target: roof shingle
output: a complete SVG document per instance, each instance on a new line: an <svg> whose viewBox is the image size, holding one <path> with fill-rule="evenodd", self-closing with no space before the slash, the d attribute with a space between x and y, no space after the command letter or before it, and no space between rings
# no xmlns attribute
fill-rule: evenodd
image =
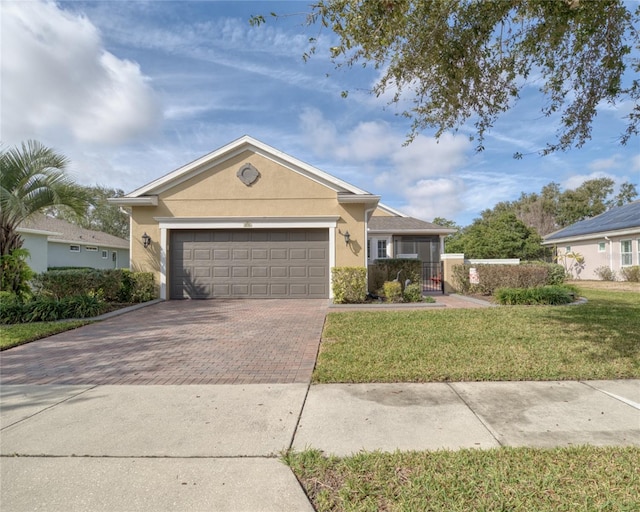
<svg viewBox="0 0 640 512"><path fill-rule="evenodd" d="M640 226L640 201L634 201L634 202L618 207L613 208L597 216L577 222L567 227L553 233L545 237L545 241L560 239L597 233L636 228Z"/></svg>
<svg viewBox="0 0 640 512"><path fill-rule="evenodd" d="M49 235L48 239L52 241L58 240L63 241L73 242L85 245L91 245L129 249L129 241L103 232L86 229L63 220L41 215L30 218L18 227L21 228L39 230L60 233L55 235Z"/></svg>

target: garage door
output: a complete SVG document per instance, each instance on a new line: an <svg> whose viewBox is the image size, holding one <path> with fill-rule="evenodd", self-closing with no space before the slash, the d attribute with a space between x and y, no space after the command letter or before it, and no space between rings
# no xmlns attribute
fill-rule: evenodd
<svg viewBox="0 0 640 512"><path fill-rule="evenodd" d="M208 298L221 297L266 298L329 298L329 235L327 229L277 230L173 230L170 236L170 298Z"/></svg>

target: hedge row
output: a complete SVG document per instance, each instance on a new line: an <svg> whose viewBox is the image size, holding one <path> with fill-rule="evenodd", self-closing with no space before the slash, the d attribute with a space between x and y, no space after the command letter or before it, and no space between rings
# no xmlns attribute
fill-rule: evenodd
<svg viewBox="0 0 640 512"><path fill-rule="evenodd" d="M367 291L366 281L367 271L366 267L334 267L332 270L332 287L334 302L338 304L349 303L360 303L365 300Z"/></svg>
<svg viewBox="0 0 640 512"><path fill-rule="evenodd" d="M505 265L481 264L475 265L469 264L453 266L453 277L455 286L461 293L472 294L493 295L498 288L533 288L548 285L559 285L565 281L565 271L563 265L543 263L538 264ZM471 284L469 272L471 268L476 268L479 284Z"/></svg>
<svg viewBox="0 0 640 512"><path fill-rule="evenodd" d="M0 302L0 324L11 324L60 320L65 319L87 318L97 316L105 312L108 305L97 297L90 295L79 295L57 299L51 297L39 296L27 302L18 301L15 295L3 291Z"/></svg>
<svg viewBox="0 0 640 512"><path fill-rule="evenodd" d="M404 288L404 282L408 279L413 283L420 283L422 274L422 261L417 259L391 258L389 259L378 259L369 268L369 289L377 291L381 290L385 282L393 281L397 279L401 283L401 287Z"/></svg>
<svg viewBox="0 0 640 512"><path fill-rule="evenodd" d="M35 295L42 295L56 299L60 299L77 295L92 295L99 296L107 302L127 303L132 302L144 302L155 298L155 287L152 273L134 272L124 269L109 269L105 270L93 269L65 269L61 270L52 270L36 275L32 280L32 289Z"/></svg>
<svg viewBox="0 0 640 512"><path fill-rule="evenodd" d="M564 286L553 285L533 288L503 288L496 290L495 295L496 301L502 305L556 305L569 304L575 300L575 290Z"/></svg>

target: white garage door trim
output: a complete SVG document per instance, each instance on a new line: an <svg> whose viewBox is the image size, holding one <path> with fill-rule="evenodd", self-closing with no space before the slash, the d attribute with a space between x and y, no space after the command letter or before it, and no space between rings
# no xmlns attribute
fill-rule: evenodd
<svg viewBox="0 0 640 512"><path fill-rule="evenodd" d="M161 234L160 245L160 299L167 300L167 252L168 230L175 229L244 229L269 229L324 228L329 230L329 297L333 298L331 283L331 270L335 265L335 229L340 216L323 216L321 217L237 217L215 218L154 218L159 224Z"/></svg>

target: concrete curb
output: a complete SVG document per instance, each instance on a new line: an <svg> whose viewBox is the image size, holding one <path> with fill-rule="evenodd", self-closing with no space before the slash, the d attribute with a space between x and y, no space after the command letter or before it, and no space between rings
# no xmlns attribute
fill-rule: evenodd
<svg viewBox="0 0 640 512"><path fill-rule="evenodd" d="M60 321L68 322L69 321L87 321L91 322L100 321L108 319L115 317L149 306L165 301L162 299L155 299L147 302L137 304L109 312L95 317L85 318L74 318L59 320Z"/></svg>
<svg viewBox="0 0 640 512"><path fill-rule="evenodd" d="M375 310L410 309L439 308L446 307L446 304L436 303L390 303L392 304L384 303L373 303L358 304L339 304L329 303L329 310Z"/></svg>

